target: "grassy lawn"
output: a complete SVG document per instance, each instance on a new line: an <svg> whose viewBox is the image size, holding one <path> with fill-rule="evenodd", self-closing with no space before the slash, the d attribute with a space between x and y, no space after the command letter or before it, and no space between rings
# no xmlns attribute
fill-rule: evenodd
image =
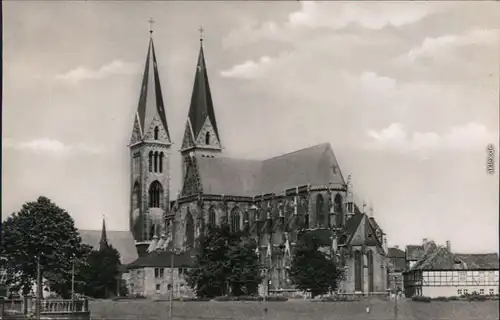
<svg viewBox="0 0 500 320"><path fill-rule="evenodd" d="M359 302L332 302L289 301L285 302L272 302L267 304L268 310L266 320L330 320L334 319L359 320L369 319L386 320L394 320L394 302L387 301ZM499 319L499 301L485 301L473 302L457 301L443 302L435 301L428 303L403 301L398 304L398 320L488 320ZM219 319L251 320L256 319L262 319L263 311L263 303L255 302L173 302L173 309L174 319L193 320L204 319L208 320ZM169 302L155 302L147 300L123 300L121 301L92 301L90 305L92 319L141 320L168 319ZM372 312L366 314L366 307L369 303Z"/></svg>

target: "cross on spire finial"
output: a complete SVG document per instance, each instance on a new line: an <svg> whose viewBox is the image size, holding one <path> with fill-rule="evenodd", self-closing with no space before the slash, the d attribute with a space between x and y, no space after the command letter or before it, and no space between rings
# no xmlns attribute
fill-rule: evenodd
<svg viewBox="0 0 500 320"><path fill-rule="evenodd" d="M152 28L154 23L155 23L155 22L151 16L150 19L148 21L150 28L149 32L150 32L151 35L153 32Z"/></svg>
<svg viewBox="0 0 500 320"><path fill-rule="evenodd" d="M197 30L200 32L200 42L203 42L203 34L204 30L202 26L199 26L201 27Z"/></svg>

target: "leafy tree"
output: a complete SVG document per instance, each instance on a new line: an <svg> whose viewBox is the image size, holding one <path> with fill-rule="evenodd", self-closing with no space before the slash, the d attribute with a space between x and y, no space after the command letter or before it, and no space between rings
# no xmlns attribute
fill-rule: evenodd
<svg viewBox="0 0 500 320"><path fill-rule="evenodd" d="M117 295L117 280L120 276L120 269L121 265L120 260L120 254L115 248L110 245L107 245L99 250L92 251L88 256L86 265L81 269L80 277L82 285L79 286L78 291L83 293L88 296L95 298L107 298L113 295Z"/></svg>
<svg viewBox="0 0 500 320"><path fill-rule="evenodd" d="M37 271L37 261L39 256L41 276L48 280L52 290L64 297L68 297L71 284L72 263L74 259L84 259L90 250L88 246L83 245L71 216L65 211L45 197L41 196L34 202L28 202L24 204L19 212L13 214L3 223L2 234L2 241L0 245L1 266L9 273L8 284L15 289L20 289L23 294L29 294L36 279Z"/></svg>
<svg viewBox="0 0 500 320"><path fill-rule="evenodd" d="M317 238L306 233L302 235L302 239L295 250L292 261L290 271L290 278L293 284L299 289L305 291L310 291L313 297L335 290L338 282L342 275L342 271L338 269L334 260L319 250L320 244Z"/></svg>
<svg viewBox="0 0 500 320"><path fill-rule="evenodd" d="M236 295L251 295L257 292L258 285L262 280L259 273L259 262L255 250L256 246L255 242L246 237L244 233L231 233L228 224L222 224L221 226L209 227L206 233L200 240L199 246L200 250L195 259L194 266L187 274L187 281L189 285L196 293L198 297L209 298L218 296L231 294Z"/></svg>

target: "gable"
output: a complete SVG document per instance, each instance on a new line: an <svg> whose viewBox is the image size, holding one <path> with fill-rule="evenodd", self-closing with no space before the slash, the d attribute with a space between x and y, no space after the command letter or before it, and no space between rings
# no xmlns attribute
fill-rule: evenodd
<svg viewBox="0 0 500 320"><path fill-rule="evenodd" d="M365 223L365 241L366 245L373 246L380 246L380 248L382 244L377 237L377 231L368 217L365 214L365 219L364 217Z"/></svg>
<svg viewBox="0 0 500 320"><path fill-rule="evenodd" d="M207 117L201 129L200 130L196 139L196 145L207 146L215 147L220 148L221 146L213 126L209 118L210 117ZM209 134L209 144L206 144L206 141L205 141L207 133Z"/></svg>
<svg viewBox="0 0 500 320"><path fill-rule="evenodd" d="M146 133L144 137L146 141L147 140L156 140L154 136L155 128L158 127L158 137L157 141L165 142L166 143L170 143L170 139L168 133L165 129L158 115L155 115L155 116L152 120Z"/></svg>
<svg viewBox="0 0 500 320"><path fill-rule="evenodd" d="M182 195L185 196L193 195L202 192L200 181L199 173L196 166L194 157L193 160L188 160L188 164L186 168L182 192Z"/></svg>
<svg viewBox="0 0 500 320"><path fill-rule="evenodd" d="M359 246L364 245L366 236L365 235L365 228L366 220L363 214L358 221L357 227L353 230L355 230L352 234L350 238L349 244L353 246Z"/></svg>
<svg viewBox="0 0 500 320"><path fill-rule="evenodd" d="M142 135L140 125L137 116L136 116L134 120L134 123L131 137L130 144L131 145L132 145L142 140Z"/></svg>
<svg viewBox="0 0 500 320"><path fill-rule="evenodd" d="M181 149L187 149L195 146L193 135L190 124L189 119L188 120L186 123L182 145Z"/></svg>

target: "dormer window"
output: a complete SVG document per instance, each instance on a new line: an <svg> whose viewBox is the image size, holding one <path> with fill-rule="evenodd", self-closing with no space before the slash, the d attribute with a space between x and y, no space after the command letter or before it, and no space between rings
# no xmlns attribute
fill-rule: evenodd
<svg viewBox="0 0 500 320"><path fill-rule="evenodd" d="M154 139L157 140L158 140L159 136L159 129L157 125L154 129Z"/></svg>

